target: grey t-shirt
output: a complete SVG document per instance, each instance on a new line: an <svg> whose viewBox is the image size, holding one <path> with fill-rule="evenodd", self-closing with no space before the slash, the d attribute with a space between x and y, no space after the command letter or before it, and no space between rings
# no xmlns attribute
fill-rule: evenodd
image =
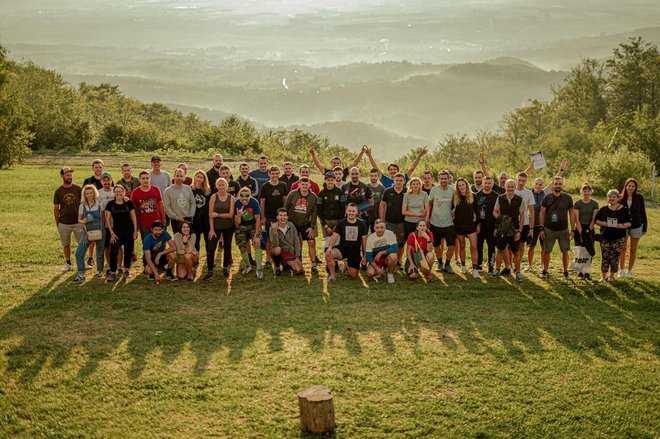
<svg viewBox="0 0 660 439"><path fill-rule="evenodd" d="M514 193L522 198L523 202L524 214L524 225L530 225L529 206L535 206L535 201L534 196L531 190L525 188L521 190L515 189Z"/></svg>
<svg viewBox="0 0 660 439"><path fill-rule="evenodd" d="M432 211L430 219L431 225L443 228L453 226L453 221L451 215L452 198L453 198L454 191L453 187L448 186L446 190L442 190L440 186L436 186L431 191L429 197L429 202L432 203Z"/></svg>
<svg viewBox="0 0 660 439"><path fill-rule="evenodd" d="M406 208L407 211L414 213L419 213L423 212L426 202L430 196L426 192L422 191L418 194L415 194L408 192L404 195L403 204ZM405 222L416 223L420 222L423 218L411 216L405 216Z"/></svg>
<svg viewBox="0 0 660 439"><path fill-rule="evenodd" d="M171 185L172 180L170 176L166 171L162 171L157 175L150 171L151 185L155 186L159 188L162 194L164 194L166 189Z"/></svg>
<svg viewBox="0 0 660 439"><path fill-rule="evenodd" d="M168 217L175 219L182 217L194 217L196 206L195 196L190 186L184 184L178 189L174 184L166 189L163 196L163 203Z"/></svg>

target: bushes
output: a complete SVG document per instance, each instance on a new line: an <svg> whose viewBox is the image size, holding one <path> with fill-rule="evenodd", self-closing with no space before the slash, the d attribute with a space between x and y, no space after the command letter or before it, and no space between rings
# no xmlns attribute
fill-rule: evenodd
<svg viewBox="0 0 660 439"><path fill-rule="evenodd" d="M631 151L625 147L621 147L611 151L605 150L598 151L592 155L589 163L586 168L586 176L590 176L588 181L593 185L595 192L603 194L613 188L620 191L627 177L632 177L637 178L640 182L642 189L648 185L649 177L651 173L652 165L647 157L644 153L637 151Z"/></svg>

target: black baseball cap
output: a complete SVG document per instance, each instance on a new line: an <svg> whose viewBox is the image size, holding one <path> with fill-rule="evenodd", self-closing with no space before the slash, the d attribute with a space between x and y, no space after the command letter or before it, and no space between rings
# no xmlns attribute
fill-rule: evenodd
<svg viewBox="0 0 660 439"><path fill-rule="evenodd" d="M60 175L63 175L68 172L73 172L73 169L71 167L67 166L64 167L60 169Z"/></svg>
<svg viewBox="0 0 660 439"><path fill-rule="evenodd" d="M152 155L151 162L160 161L161 161L161 159L158 155L154 155L153 157Z"/></svg>
<svg viewBox="0 0 660 439"><path fill-rule="evenodd" d="M326 181L328 179L332 179L334 180L335 178L334 173L330 171L325 173L325 177Z"/></svg>
<svg viewBox="0 0 660 439"><path fill-rule="evenodd" d="M151 227L152 229L156 227L160 227L163 228L165 227L163 223L162 222L157 220L157 221L152 222Z"/></svg>

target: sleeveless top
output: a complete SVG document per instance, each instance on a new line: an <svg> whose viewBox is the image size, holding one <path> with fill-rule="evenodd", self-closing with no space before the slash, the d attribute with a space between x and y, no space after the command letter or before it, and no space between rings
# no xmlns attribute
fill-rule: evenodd
<svg viewBox="0 0 660 439"><path fill-rule="evenodd" d="M230 212L231 202L231 195L227 194L227 197L225 201L223 201L219 198L219 194L216 193L215 195L214 210L213 211L220 214L225 214ZM213 218L214 222L214 229L226 229L234 227L234 222L233 218L219 218L215 217L217 218Z"/></svg>

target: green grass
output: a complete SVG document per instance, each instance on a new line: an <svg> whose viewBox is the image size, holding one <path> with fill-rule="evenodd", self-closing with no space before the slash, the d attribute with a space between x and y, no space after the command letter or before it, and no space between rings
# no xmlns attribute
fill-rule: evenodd
<svg viewBox="0 0 660 439"><path fill-rule="evenodd" d="M323 276L292 281L289 277L260 281L234 274L231 280L153 285L140 276L112 287L92 279L80 287L68 284L73 274L61 275L61 251L51 212L52 193L59 183L58 164L34 160L14 170L0 172L0 437L300 437L296 392L308 386L321 383L333 389L339 437L657 437L659 345L660 236L655 226L660 220L660 211L650 209L651 232L642 239L634 280L594 286L576 280L559 280L558 256L554 255L554 279L545 283L532 274L521 284L502 279L467 280L459 276L438 276L431 284L413 283L398 277L395 286L344 280L328 286ZM79 164L89 159L73 158L78 183L88 173ZM116 158L111 171L118 175Z"/></svg>

